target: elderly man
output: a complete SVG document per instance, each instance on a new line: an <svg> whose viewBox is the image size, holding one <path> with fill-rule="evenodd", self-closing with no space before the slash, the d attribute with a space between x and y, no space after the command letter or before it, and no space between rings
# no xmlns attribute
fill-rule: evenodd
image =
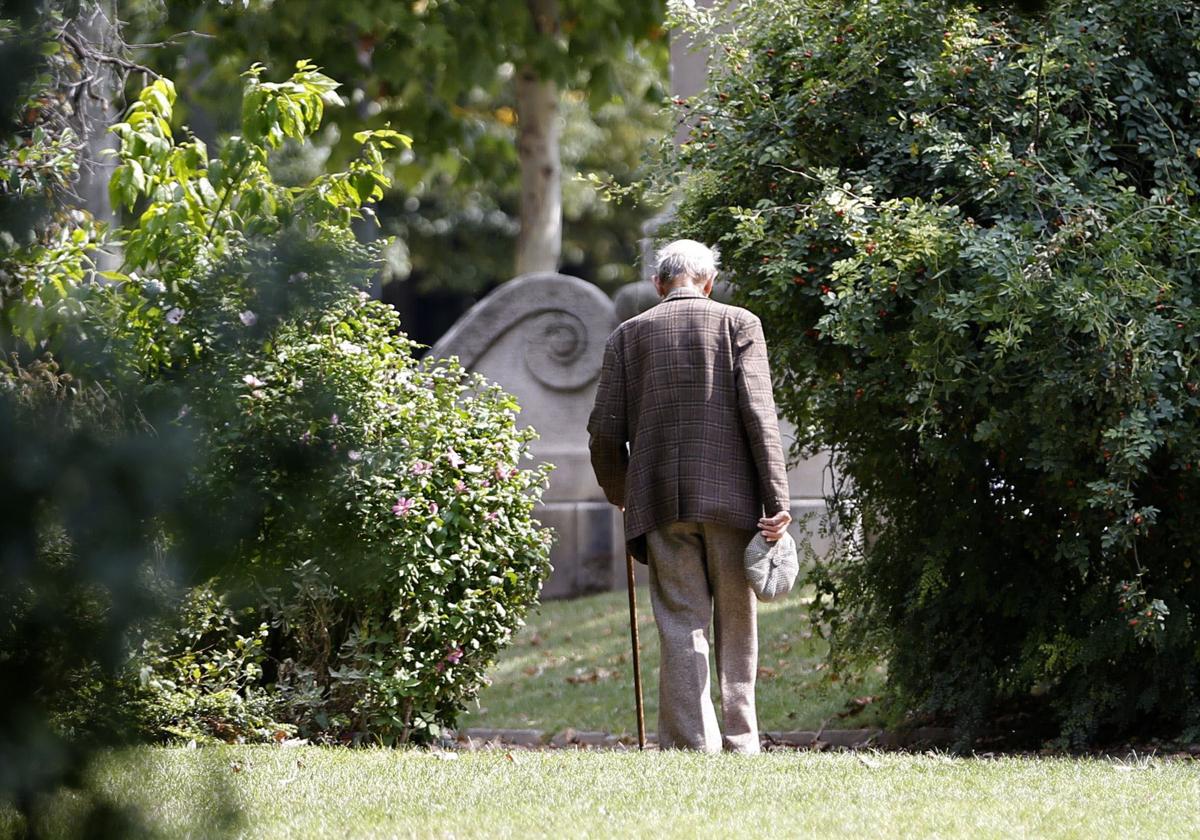
<svg viewBox="0 0 1200 840"><path fill-rule="evenodd" d="M658 736L661 747L754 753L759 749L754 690L757 667L756 600L744 573L743 552L758 527L768 540L778 540L791 522L788 482L760 319L748 311L709 300L717 272L716 254L698 241L678 240L660 251L654 283L662 302L623 324L608 339L595 405L588 424L592 465L608 500L625 511L625 537L633 555L649 565L649 583L661 652ZM712 623L724 729L722 737L710 696L708 631Z"/></svg>

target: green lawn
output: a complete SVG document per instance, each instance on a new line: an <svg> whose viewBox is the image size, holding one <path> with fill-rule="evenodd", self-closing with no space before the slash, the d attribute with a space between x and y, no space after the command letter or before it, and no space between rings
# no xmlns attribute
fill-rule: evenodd
<svg viewBox="0 0 1200 840"><path fill-rule="evenodd" d="M627 593L614 592L568 601L547 602L531 617L491 674L492 684L481 693L478 709L471 709L460 722L462 727L532 728L551 733L567 728L623 733L635 732ZM809 602L797 592L780 602L760 605L760 672L758 696L759 721L761 730L792 730L815 729L828 720L828 728L851 728L877 724L877 711L871 704L854 713L853 699L877 696L884 680L882 665L844 681L833 681L824 666L825 642L812 636L805 616ZM642 667L648 729L656 727L658 642L646 589L638 589L639 626L642 643ZM839 712L853 712L841 718Z"/></svg>
<svg viewBox="0 0 1200 840"><path fill-rule="evenodd" d="M462 753L451 761L436 753L334 748L222 747L197 750L145 748L112 756L98 772L99 783L120 802L143 808L150 825L169 837L217 838L224 833L251 838L695 837L1046 838L1195 838L1200 789L1200 766L1191 761L1117 761L1056 758L953 759L935 755L852 753L776 752L755 757L669 753L559 751ZM73 822L68 801L46 827L54 837ZM217 800L238 811L240 816L207 813L204 808ZM0 810L0 836L12 827Z"/></svg>

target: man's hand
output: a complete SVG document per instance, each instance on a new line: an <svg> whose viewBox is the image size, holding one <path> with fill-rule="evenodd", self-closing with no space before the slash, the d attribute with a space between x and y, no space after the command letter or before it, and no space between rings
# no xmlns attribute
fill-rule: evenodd
<svg viewBox="0 0 1200 840"><path fill-rule="evenodd" d="M758 527L768 542L774 542L780 539L784 534L792 521L792 517L789 511L782 511L772 516L759 518Z"/></svg>

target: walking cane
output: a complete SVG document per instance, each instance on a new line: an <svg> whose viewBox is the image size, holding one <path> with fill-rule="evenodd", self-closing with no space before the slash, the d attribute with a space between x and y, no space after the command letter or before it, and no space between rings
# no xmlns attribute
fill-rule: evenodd
<svg viewBox="0 0 1200 840"><path fill-rule="evenodd" d="M645 750L646 742L644 711L640 664L640 650L635 591L634 556L627 551L626 555L632 653L639 750Z"/></svg>

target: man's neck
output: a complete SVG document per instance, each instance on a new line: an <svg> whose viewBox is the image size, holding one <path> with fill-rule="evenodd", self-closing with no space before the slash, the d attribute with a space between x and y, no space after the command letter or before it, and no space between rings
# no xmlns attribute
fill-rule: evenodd
<svg viewBox="0 0 1200 840"><path fill-rule="evenodd" d="M673 295L681 295L691 296L695 295L700 296L704 296L704 292L702 287L688 282L683 282L664 289L663 298L665 299Z"/></svg>

